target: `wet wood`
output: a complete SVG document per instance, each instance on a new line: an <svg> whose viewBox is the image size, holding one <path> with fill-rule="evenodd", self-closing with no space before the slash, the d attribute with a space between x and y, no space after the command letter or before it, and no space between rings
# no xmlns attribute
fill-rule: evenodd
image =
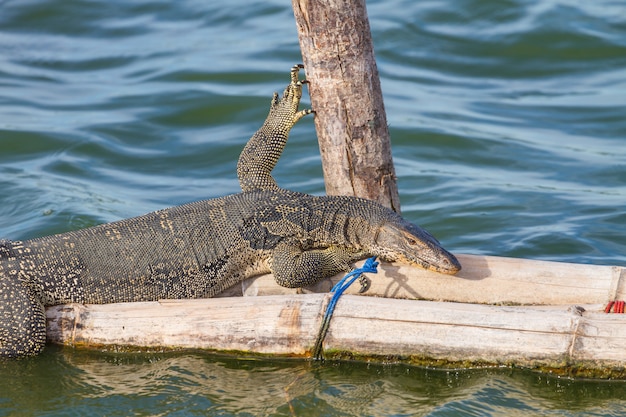
<svg viewBox="0 0 626 417"><path fill-rule="evenodd" d="M312 108L316 111L315 122L321 154L327 195L351 195L374 200L399 212L400 206L392 157L389 133L366 9L365 0L293 0L292 2L310 93Z"/></svg>

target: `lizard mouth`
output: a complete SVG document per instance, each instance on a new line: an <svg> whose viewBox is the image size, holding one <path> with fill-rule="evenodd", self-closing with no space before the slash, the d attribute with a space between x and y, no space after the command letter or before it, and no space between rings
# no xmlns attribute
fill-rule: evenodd
<svg viewBox="0 0 626 417"><path fill-rule="evenodd" d="M400 255L397 260L399 262L404 263L434 272L450 275L453 275L460 271L462 267L460 263L455 256L448 252L448 258L439 258L436 265L428 260L419 258L411 259L407 258L406 256Z"/></svg>

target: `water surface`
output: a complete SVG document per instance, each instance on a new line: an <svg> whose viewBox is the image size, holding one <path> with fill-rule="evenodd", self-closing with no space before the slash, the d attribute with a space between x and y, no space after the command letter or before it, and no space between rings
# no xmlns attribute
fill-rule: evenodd
<svg viewBox="0 0 626 417"><path fill-rule="evenodd" d="M453 252L626 266L626 14L620 1L426 1L369 1L368 7L389 124L404 216L430 230ZM281 90L288 81L288 68L301 60L290 2L270 1L258 4L237 0L221 3L192 0L176 1L18 0L0 2L0 238L22 239L66 231L138 215L167 206L238 192L235 168L238 152L265 118L272 92ZM626 394L623 383L572 381L517 370L435 371L402 366L341 363L319 366L300 361L269 361L218 357L199 353L133 355L77 351L50 347L41 357L0 363L0 415L427 415L431 416L480 415L624 415ZM282 186L309 193L325 193L312 119L301 120L274 174Z"/></svg>

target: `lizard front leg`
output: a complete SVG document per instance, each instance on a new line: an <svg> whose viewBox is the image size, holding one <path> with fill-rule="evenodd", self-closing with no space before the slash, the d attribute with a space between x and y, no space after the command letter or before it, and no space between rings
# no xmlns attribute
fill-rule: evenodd
<svg viewBox="0 0 626 417"><path fill-rule="evenodd" d="M332 246L322 249L314 249L304 250L297 240L293 239L284 241L277 245L273 252L271 269L277 283L283 287L292 288L299 288L306 287L339 273L348 271L352 269L354 262L368 257L370 255L362 251L341 246Z"/></svg>

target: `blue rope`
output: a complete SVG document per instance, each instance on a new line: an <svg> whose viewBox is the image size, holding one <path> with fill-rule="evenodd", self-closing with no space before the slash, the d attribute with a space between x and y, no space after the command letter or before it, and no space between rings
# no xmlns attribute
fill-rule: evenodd
<svg viewBox="0 0 626 417"><path fill-rule="evenodd" d="M379 263L375 261L377 257L372 257L367 259L363 266L355 269L350 272L334 285L331 291L333 295L327 307L318 335L313 354L314 359L318 360L322 359L322 345L328 330L329 326L336 304L340 297L347 288L364 273L377 273L377 267Z"/></svg>

